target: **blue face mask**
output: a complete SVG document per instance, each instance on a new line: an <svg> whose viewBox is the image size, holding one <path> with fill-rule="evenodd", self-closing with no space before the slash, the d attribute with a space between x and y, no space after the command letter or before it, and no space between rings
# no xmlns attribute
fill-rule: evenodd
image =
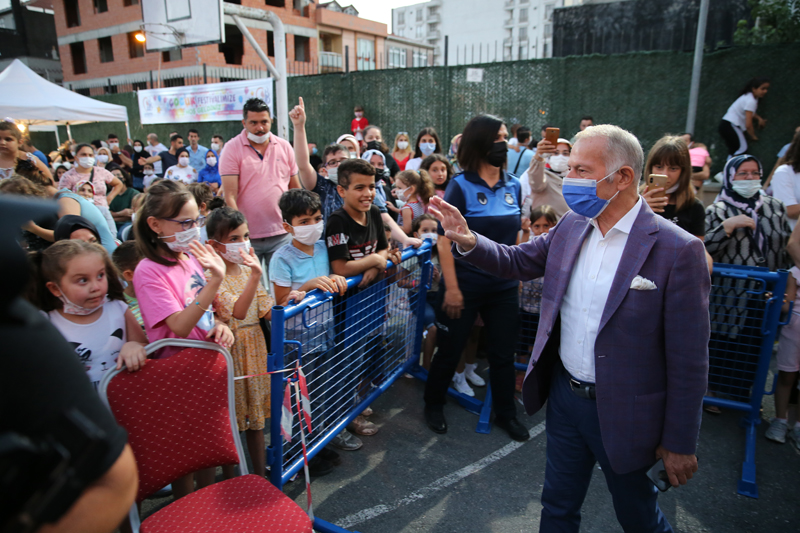
<svg viewBox="0 0 800 533"><path fill-rule="evenodd" d="M602 179L597 181L589 179L567 178L563 178L562 193L565 200L570 209L576 213L593 219L600 215L619 192L619 191L608 200L597 197L596 189L598 183L607 179L618 171L614 171Z"/></svg>

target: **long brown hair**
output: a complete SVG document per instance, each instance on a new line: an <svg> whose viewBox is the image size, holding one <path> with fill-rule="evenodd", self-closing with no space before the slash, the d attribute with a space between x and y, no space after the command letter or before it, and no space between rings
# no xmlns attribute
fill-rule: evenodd
<svg viewBox="0 0 800 533"><path fill-rule="evenodd" d="M645 166L645 177L652 173L652 168L656 163L668 166L677 166L681 168L681 172L678 182L678 189L673 193L676 200L676 212L689 207L694 203L695 193L691 183L692 170L691 161L687 144L683 139L677 136L664 136L656 142L649 152Z"/></svg>
<svg viewBox="0 0 800 533"><path fill-rule="evenodd" d="M46 282L60 283L67 270L68 263L76 257L91 253L99 255L104 263L108 285L108 299L124 301L123 288L119 278L119 273L106 250L100 244L87 242L80 240L63 240L55 243L43 251L33 256L36 275L36 303L44 312L62 308L62 303L46 286Z"/></svg>
<svg viewBox="0 0 800 533"><path fill-rule="evenodd" d="M785 164L790 165L795 173L800 173L800 129L795 134L791 143L784 157L785 159Z"/></svg>
<svg viewBox="0 0 800 533"><path fill-rule="evenodd" d="M415 194L427 205L430 199L435 193L435 189L434 184L428 174L424 169L417 172L413 170L406 170L399 173L395 176L395 181L400 180L407 184L409 186L415 186Z"/></svg>
<svg viewBox="0 0 800 533"><path fill-rule="evenodd" d="M186 203L195 199L183 183L171 180L163 180L149 187L143 204L138 210L133 228L136 241L142 256L162 265L171 266L178 264L178 254L170 250L159 236L149 227L148 218L152 217L160 219L177 217Z"/></svg>

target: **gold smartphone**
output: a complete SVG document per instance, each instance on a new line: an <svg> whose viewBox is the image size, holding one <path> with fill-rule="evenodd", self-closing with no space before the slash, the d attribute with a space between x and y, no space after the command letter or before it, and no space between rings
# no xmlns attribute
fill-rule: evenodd
<svg viewBox="0 0 800 533"><path fill-rule="evenodd" d="M666 196L666 192L667 182L668 177L666 175L650 174L647 181L648 190L652 190L656 188L660 188L665 189L655 193L650 197L654 198L662 198Z"/></svg>
<svg viewBox="0 0 800 533"><path fill-rule="evenodd" d="M560 133L560 129L556 128L548 127L545 131L545 139L555 147L557 143Z"/></svg>

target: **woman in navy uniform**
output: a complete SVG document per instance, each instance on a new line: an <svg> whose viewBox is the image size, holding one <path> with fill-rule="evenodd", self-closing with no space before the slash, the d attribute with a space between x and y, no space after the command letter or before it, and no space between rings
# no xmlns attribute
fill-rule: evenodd
<svg viewBox="0 0 800 533"><path fill-rule="evenodd" d="M496 416L495 424L506 430L514 440L525 441L530 434L516 418L514 356L518 331L518 281L504 279L488 274L466 262L453 257L450 240L445 238L440 225L437 245L446 289L439 292L441 301L437 315L437 335L438 351L431 365L425 391L425 417L428 427L438 433L446 433L447 427L443 412L447 391L478 313L482 316L487 337L493 405ZM514 245L520 228L521 187L518 179L505 171L508 132L506 126L499 118L489 115L481 115L472 119L464 129L458 149L458 162L463 172L452 179L446 191L444 200L458 208L467 221L469 228L499 243Z"/></svg>

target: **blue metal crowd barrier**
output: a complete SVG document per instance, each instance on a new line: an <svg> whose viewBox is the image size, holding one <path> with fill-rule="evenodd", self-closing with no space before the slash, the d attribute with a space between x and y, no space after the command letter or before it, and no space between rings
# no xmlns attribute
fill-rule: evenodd
<svg viewBox="0 0 800 533"><path fill-rule="evenodd" d="M311 433L306 435L307 457L312 458L408 369L418 361L423 334L426 293L430 284L432 265L430 261L431 245L427 241L421 248L404 250L399 266L388 263L384 277L364 288L358 288L362 275L347 279L348 289L344 296L313 290L300 302L287 307L273 306L271 321L271 352L268 358L268 370L272 372L293 368L299 363L307 379L312 414ZM266 450L271 482L280 488L303 468L304 461L297 413L292 418L292 442L284 442L281 432L281 419L284 389L290 374L274 372L271 376L271 444ZM321 532L341 532L347 531L315 517L314 529Z"/></svg>
<svg viewBox="0 0 800 533"><path fill-rule="evenodd" d="M714 264L710 302L711 337L709 344L709 364L708 393L703 404L742 411L746 414L740 421L746 432L745 453L741 477L738 483L738 494L758 498L755 461L756 427L760 422L760 413L766 380L778 329L787 322L781 322L781 310L787 283L788 272L784 270L772 272L765 268L722 264Z"/></svg>

